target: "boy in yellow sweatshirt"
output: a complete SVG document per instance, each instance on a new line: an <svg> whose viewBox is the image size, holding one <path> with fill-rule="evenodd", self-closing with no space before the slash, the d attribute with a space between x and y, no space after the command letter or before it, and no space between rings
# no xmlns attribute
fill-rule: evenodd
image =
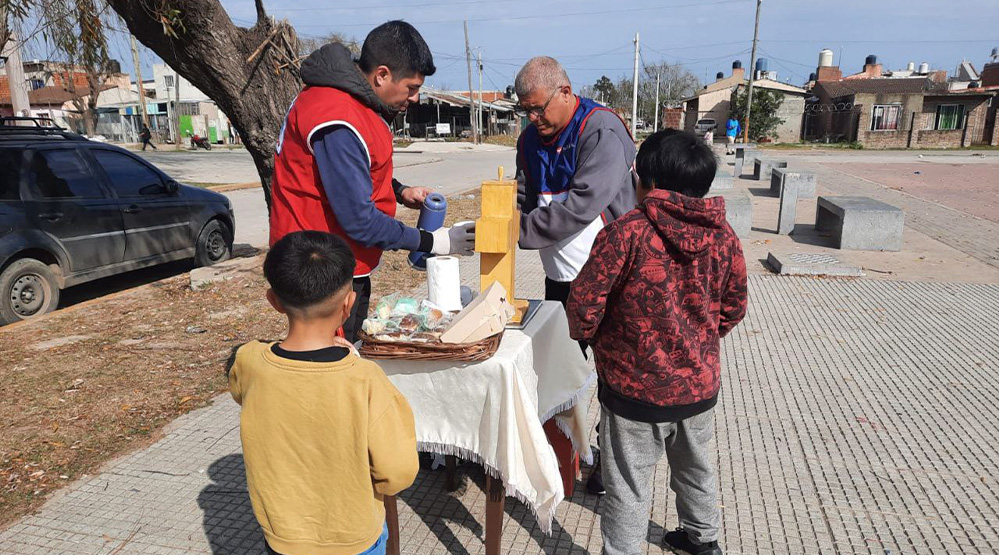
<svg viewBox="0 0 999 555"><path fill-rule="evenodd" d="M406 400L375 363L360 359L335 332L350 314L355 295L351 288L355 260L346 242L326 232L304 231L288 234L274 245L264 261L264 274L271 286L266 295L273 308L288 316L289 330L286 340L272 343L250 342L239 348L228 374L231 396L242 406L240 428L248 488L254 513L263 530L268 552L283 555L349 555L385 553L387 537L383 496L397 494L412 484L418 471L414 418Z"/></svg>

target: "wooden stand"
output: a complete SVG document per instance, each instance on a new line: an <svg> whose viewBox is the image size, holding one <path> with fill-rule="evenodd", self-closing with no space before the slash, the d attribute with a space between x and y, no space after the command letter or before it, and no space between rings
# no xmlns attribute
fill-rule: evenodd
<svg viewBox="0 0 999 555"><path fill-rule="evenodd" d="M480 292L485 290L495 282L499 282L507 292L508 300L516 310L512 323L520 323L526 312L528 304L526 300L515 299L515 260L517 244L519 238L520 214L516 204L517 185L515 180L503 180L503 166L498 168L498 179L494 181L486 181L482 182L481 217L476 220L475 239L476 243L475 250L480 253Z"/></svg>
<svg viewBox="0 0 999 555"><path fill-rule="evenodd" d="M486 489L487 497L485 533L486 555L500 555L505 505L505 488L502 480L486 474Z"/></svg>

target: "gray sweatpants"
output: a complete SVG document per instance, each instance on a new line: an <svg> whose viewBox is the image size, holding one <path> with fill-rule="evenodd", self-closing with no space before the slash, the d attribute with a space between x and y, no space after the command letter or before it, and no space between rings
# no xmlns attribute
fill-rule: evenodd
<svg viewBox="0 0 999 555"><path fill-rule="evenodd" d="M634 421L621 417L602 407L600 441L602 472L606 495L602 503L601 524L605 555L633 555L642 553L642 543L647 536L652 497L652 483L656 465L665 451L670 469L670 487L676 493L679 523L697 543L716 541L719 535L720 515L717 499L717 478L709 447L713 434L713 409L682 421L653 424Z"/></svg>

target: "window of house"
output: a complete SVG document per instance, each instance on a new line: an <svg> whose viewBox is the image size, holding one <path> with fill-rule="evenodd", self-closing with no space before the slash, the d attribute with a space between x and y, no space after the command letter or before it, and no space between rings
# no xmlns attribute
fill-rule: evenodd
<svg viewBox="0 0 999 555"><path fill-rule="evenodd" d="M964 105L939 105L936 109L936 116L934 129L939 130L954 130L962 128L964 116Z"/></svg>
<svg viewBox="0 0 999 555"><path fill-rule="evenodd" d="M890 130L898 130L901 117L902 109L902 105L874 105L872 110L871 127L871 131Z"/></svg>
<svg viewBox="0 0 999 555"><path fill-rule="evenodd" d="M103 198L104 194L88 165L75 150L47 150L35 152L30 165L29 182L35 198L46 199Z"/></svg>
<svg viewBox="0 0 999 555"><path fill-rule="evenodd" d="M140 162L125 154L102 150L92 150L98 163L109 177L119 197L138 197L165 194L166 191L158 174Z"/></svg>

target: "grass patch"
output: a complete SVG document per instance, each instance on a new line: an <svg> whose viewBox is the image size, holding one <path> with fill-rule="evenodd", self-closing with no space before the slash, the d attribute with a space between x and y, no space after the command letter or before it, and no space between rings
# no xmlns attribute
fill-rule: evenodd
<svg viewBox="0 0 999 555"><path fill-rule="evenodd" d="M484 137L482 142L488 144L504 146L515 148L519 138L511 135L491 135Z"/></svg>
<svg viewBox="0 0 999 555"><path fill-rule="evenodd" d="M223 369L234 348L253 339L281 339L287 323L266 301L261 255L245 261L246 268L225 281L214 282L196 291L190 290L188 273L14 327L0 328L0 527L37 509L57 489L97 469L110 459L146 446L160 438L162 427L177 417L209 403L212 398L228 389ZM406 251L386 252L372 279L372 308L383 294L409 290L425 281L426 274L409 268ZM479 216L480 196L477 190L450 197L446 225ZM400 209L399 220L415 226L419 211Z"/></svg>
<svg viewBox="0 0 999 555"><path fill-rule="evenodd" d="M757 144L757 148L771 150L828 150L832 149L839 150L860 150L864 148L862 144L858 142L850 142L846 143L761 143Z"/></svg>

